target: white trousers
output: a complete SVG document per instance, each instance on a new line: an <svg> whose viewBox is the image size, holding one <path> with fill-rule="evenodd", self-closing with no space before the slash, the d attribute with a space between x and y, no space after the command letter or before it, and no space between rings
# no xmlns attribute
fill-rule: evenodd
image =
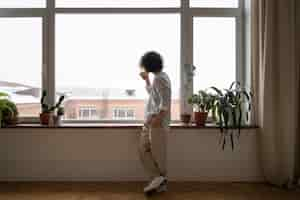
<svg viewBox="0 0 300 200"><path fill-rule="evenodd" d="M149 129L144 129L141 131L139 145L139 153L142 164L144 168L150 177L151 178L153 178L159 176L166 176L167 174L166 163L166 157L167 141L166 141L168 130L165 128L151 128Z"/></svg>

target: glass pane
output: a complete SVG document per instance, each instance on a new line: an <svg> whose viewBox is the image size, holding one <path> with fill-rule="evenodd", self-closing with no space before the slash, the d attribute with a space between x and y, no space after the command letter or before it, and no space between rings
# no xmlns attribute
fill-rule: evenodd
<svg viewBox="0 0 300 200"><path fill-rule="evenodd" d="M213 8L238 8L238 6L239 0L190 0L190 6L192 7L196 7Z"/></svg>
<svg viewBox="0 0 300 200"><path fill-rule="evenodd" d="M235 22L235 18L214 18L198 17L194 19L194 64L196 67L196 71L194 79L194 92L198 92L200 89L204 89L209 87L214 86L221 88L225 88L229 87L230 83L235 80L236 68L236 39Z"/></svg>
<svg viewBox="0 0 300 200"><path fill-rule="evenodd" d="M1 57L0 62L0 91L3 92L8 93L12 101L16 103L21 117L37 117L40 111L39 96L40 96L41 80L42 75L41 71L42 67L42 18L0 18L0 25L1 29L0 34L0 53Z"/></svg>
<svg viewBox="0 0 300 200"><path fill-rule="evenodd" d="M114 8L118 8L116 7L123 8L148 8L169 7L180 7L180 0L128 0L85 0L87 1L79 0L56 0L56 6L59 7L90 7L109 8L107 7Z"/></svg>
<svg viewBox="0 0 300 200"><path fill-rule="evenodd" d="M39 8L46 7L46 0L0 0L0 8Z"/></svg>
<svg viewBox="0 0 300 200"><path fill-rule="evenodd" d="M133 118L134 116L134 111L132 110L128 110L127 113L127 117L129 118Z"/></svg>
<svg viewBox="0 0 300 200"><path fill-rule="evenodd" d="M95 106L100 120L110 120L121 115L127 116L118 112L113 112L114 108L127 107L133 108L136 120L143 120L144 116L145 100L148 96L144 87L144 82L140 79L139 74L140 70L138 66L140 57L146 52L150 50L154 50L162 54L165 62L165 70L171 78L173 90L172 119L179 119L179 102L178 98L179 94L180 56L180 16L177 14L89 14L85 15L79 14L73 14L69 15L59 14L56 20L56 84L57 92L67 93L67 99L65 103L66 119L75 120L79 118L71 110L78 110L78 106Z"/></svg>

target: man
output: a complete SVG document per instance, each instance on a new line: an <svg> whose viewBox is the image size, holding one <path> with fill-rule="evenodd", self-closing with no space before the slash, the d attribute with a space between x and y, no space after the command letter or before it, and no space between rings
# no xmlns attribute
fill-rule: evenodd
<svg viewBox="0 0 300 200"><path fill-rule="evenodd" d="M141 160L145 169L152 180L144 190L145 194L150 194L154 192L159 192L166 191L167 187L167 182L166 175L167 171L166 166L166 146L167 144L166 137L169 130L171 106L171 84L168 75L163 70L163 61L161 55L155 52L149 52L142 56L140 63L140 67L144 71L139 74L146 83L146 89L149 95L149 98L146 106L145 121L143 129L140 136L140 142L139 151ZM149 73L153 73L154 77L152 84L149 78Z"/></svg>

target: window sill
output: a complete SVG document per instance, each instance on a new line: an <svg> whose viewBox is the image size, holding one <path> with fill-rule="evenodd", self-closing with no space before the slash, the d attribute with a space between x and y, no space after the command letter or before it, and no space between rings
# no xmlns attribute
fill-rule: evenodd
<svg viewBox="0 0 300 200"><path fill-rule="evenodd" d="M107 129L133 129L140 128L144 125L140 123L127 124L129 123L77 123L66 123L60 126L56 127L49 127L45 125L41 125L36 123L26 123L22 124L18 124L14 126L4 127L2 128L5 129L26 128L41 128L54 129L75 128L86 128ZM174 123L170 125L171 129L219 129L219 127L214 124L208 124L204 127L198 127L192 124L190 125L186 125L179 123ZM259 127L252 125L248 125L250 126L243 126L242 129L255 129Z"/></svg>

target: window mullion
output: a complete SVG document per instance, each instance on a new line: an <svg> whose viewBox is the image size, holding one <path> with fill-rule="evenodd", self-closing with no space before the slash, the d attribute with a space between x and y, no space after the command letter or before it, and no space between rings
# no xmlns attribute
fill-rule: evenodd
<svg viewBox="0 0 300 200"><path fill-rule="evenodd" d="M189 3L189 1L183 0L182 0L181 5L182 3L181 24L181 76L180 80L181 84L180 91L180 112L181 114L192 113L192 106L188 104L187 99L187 97L192 95L193 93L193 80L189 81L188 80L187 73L186 69L187 70L186 66L191 66L193 63L193 27L192 16L190 12Z"/></svg>
<svg viewBox="0 0 300 200"><path fill-rule="evenodd" d="M47 3L47 49L48 61L46 65L47 70L46 71L46 75L45 79L47 79L45 88L48 92L48 96L47 100L50 105L54 105L55 103L55 0L48 0Z"/></svg>
<svg viewBox="0 0 300 200"><path fill-rule="evenodd" d="M243 86L245 86L246 78L246 71L245 67L246 67L244 62L245 54L244 56L245 51L244 44L244 25L243 27L244 21L244 13L243 15L244 7L244 0L240 0L239 3L239 13L241 13L240 15L236 17L236 80L240 82Z"/></svg>

